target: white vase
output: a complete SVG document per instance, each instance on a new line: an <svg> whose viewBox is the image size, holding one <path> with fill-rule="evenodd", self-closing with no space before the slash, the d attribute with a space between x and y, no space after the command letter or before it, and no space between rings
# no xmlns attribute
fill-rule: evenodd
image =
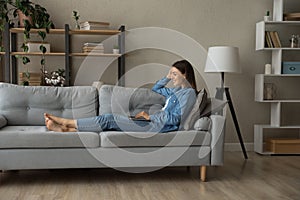
<svg viewBox="0 0 300 200"><path fill-rule="evenodd" d="M271 20L270 16L264 16L264 21L265 21L268 22L266 21L271 21Z"/></svg>
<svg viewBox="0 0 300 200"><path fill-rule="evenodd" d="M113 49L113 54L119 54L119 49Z"/></svg>

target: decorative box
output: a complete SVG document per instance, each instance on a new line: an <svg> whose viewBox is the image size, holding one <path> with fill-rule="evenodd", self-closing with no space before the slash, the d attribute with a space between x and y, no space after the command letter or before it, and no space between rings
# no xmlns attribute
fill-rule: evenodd
<svg viewBox="0 0 300 200"><path fill-rule="evenodd" d="M268 139L266 142L266 150L271 152L276 153L287 154L300 153L300 139L290 139L279 138L275 139Z"/></svg>
<svg viewBox="0 0 300 200"><path fill-rule="evenodd" d="M282 70L282 74L300 74L300 62L283 62Z"/></svg>
<svg viewBox="0 0 300 200"><path fill-rule="evenodd" d="M28 52L41 52L40 49L40 45L42 45L46 48L48 53L50 52L50 45L49 43L45 43L44 41L44 43L36 41L29 41L31 42L27 42L26 44L28 47Z"/></svg>

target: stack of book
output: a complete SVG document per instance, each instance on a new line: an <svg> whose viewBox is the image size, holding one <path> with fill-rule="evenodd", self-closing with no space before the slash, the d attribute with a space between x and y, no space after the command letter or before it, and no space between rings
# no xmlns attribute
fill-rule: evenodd
<svg viewBox="0 0 300 200"><path fill-rule="evenodd" d="M29 86L40 86L41 84L41 73L38 73L30 72L30 78L28 79L24 73L19 73L19 85L23 85L21 84L25 81L28 81L29 82Z"/></svg>
<svg viewBox="0 0 300 200"><path fill-rule="evenodd" d="M80 30L95 30L108 29L110 24L107 22L91 21L87 21L83 22L80 22Z"/></svg>
<svg viewBox="0 0 300 200"><path fill-rule="evenodd" d="M104 47L102 43L98 43L86 42L88 43L84 43L83 48L83 53L91 53L89 52L98 53L104 53Z"/></svg>
<svg viewBox="0 0 300 200"><path fill-rule="evenodd" d="M283 15L284 21L299 21L300 19L300 13L286 13Z"/></svg>
<svg viewBox="0 0 300 200"><path fill-rule="evenodd" d="M265 47L272 48L280 48L281 46L281 44L277 31L266 31L265 34L265 40L266 42Z"/></svg>

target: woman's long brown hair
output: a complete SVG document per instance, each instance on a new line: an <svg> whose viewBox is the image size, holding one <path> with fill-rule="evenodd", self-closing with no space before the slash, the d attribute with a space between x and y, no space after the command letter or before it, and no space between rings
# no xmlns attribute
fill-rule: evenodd
<svg viewBox="0 0 300 200"><path fill-rule="evenodd" d="M194 71L192 65L186 60L181 60L176 62L172 65L172 66L178 69L181 73L185 75L186 79L189 83L191 87L195 90L196 94L198 92L197 89L195 77Z"/></svg>

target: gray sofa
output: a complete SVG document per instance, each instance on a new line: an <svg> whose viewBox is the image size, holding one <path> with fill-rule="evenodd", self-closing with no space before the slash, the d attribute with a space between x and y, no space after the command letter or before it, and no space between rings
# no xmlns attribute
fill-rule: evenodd
<svg viewBox="0 0 300 200"><path fill-rule="evenodd" d="M44 125L43 113L46 112L67 118L76 118L89 117L107 113L116 113L128 115L132 115L140 111L145 110L150 113L154 112L162 108L164 103L164 98L148 89L142 88L127 88L115 86L103 85L100 89L90 86L56 87L30 86L24 87L0 82L0 170L48 169L65 168L95 168L110 167L125 171L144 172L168 166L200 166L201 180L205 181L206 171L206 166L218 166L223 164L223 147L225 118L218 115L210 115L211 123L207 130L195 129L163 133L149 133L109 131L98 133L92 132L68 133L48 131Z"/></svg>

